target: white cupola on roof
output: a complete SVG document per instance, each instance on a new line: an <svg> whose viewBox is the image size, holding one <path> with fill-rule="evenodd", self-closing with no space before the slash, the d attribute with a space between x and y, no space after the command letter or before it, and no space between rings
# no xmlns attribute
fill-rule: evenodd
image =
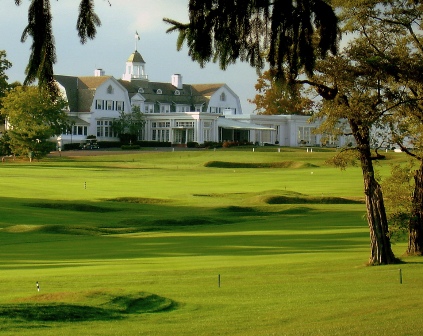
<svg viewBox="0 0 423 336"><path fill-rule="evenodd" d="M172 74L171 84L179 90L183 89L182 75L180 74L174 74L173 76Z"/></svg>
<svg viewBox="0 0 423 336"><path fill-rule="evenodd" d="M145 73L145 62L140 54L136 49L129 57L127 61L126 62L126 71L124 75L123 73L122 79L126 81L139 80L148 80L148 76Z"/></svg>

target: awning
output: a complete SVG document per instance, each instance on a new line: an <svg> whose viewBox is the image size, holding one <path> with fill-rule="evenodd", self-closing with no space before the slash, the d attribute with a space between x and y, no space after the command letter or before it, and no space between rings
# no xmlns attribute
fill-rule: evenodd
<svg viewBox="0 0 423 336"><path fill-rule="evenodd" d="M230 129L251 130L266 130L275 131L275 128L254 124L253 123L241 122L234 120L224 118L220 117L217 121L218 127L221 127L225 129Z"/></svg>
<svg viewBox="0 0 423 336"><path fill-rule="evenodd" d="M82 119L78 117L74 116L69 116L67 117L69 124L73 125L84 126L89 126L90 124Z"/></svg>

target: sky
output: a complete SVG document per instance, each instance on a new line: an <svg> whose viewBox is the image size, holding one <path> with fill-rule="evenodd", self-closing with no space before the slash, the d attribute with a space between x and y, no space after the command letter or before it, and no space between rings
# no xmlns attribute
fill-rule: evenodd
<svg viewBox="0 0 423 336"><path fill-rule="evenodd" d="M188 56L188 50L185 45L180 52L176 50L177 33L167 34L166 30L171 26L163 22L162 18L169 18L182 22L188 22L188 0L95 0L95 10L103 24L97 28L97 35L94 40L90 40L84 45L80 44L76 29L79 0L51 0L53 20L53 32L56 43L57 62L54 67L55 74L78 76L91 76L97 68L103 69L105 73L119 79L125 71L125 62L136 47L146 61L145 70L151 82L170 82L172 74L180 73L183 77L183 82L187 84L210 83L225 83L239 96L244 114L253 113L255 106L246 100L253 99L256 93L254 86L257 81L257 74L254 68L245 63L238 62L224 71L220 69L217 64L209 63L203 69ZM30 36L25 43L20 42L21 35L27 24L27 12L31 0L22 0L21 6L16 6L14 0L0 0L0 50L6 50L6 58L14 65L6 72L10 82L18 81L23 82L32 42ZM140 40L136 43L135 32L139 34Z"/></svg>

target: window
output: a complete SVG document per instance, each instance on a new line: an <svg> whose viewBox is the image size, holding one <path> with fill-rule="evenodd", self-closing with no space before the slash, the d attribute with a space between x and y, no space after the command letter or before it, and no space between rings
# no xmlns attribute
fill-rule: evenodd
<svg viewBox="0 0 423 336"><path fill-rule="evenodd" d="M151 125L152 128L169 128L170 126L170 121L161 121L159 122L152 122Z"/></svg>
<svg viewBox="0 0 423 336"><path fill-rule="evenodd" d="M195 111L198 112L202 112L202 105L196 105L195 107Z"/></svg>
<svg viewBox="0 0 423 336"><path fill-rule="evenodd" d="M298 143L301 144L315 144L316 140L316 136L313 133L313 132L315 128L313 127L300 127L302 126L298 127Z"/></svg>
<svg viewBox="0 0 423 336"><path fill-rule="evenodd" d="M162 90L161 89L157 89L156 93L158 94L162 94Z"/></svg>
<svg viewBox="0 0 423 336"><path fill-rule="evenodd" d="M220 96L220 101L226 101L226 96L225 92L222 92Z"/></svg>
<svg viewBox="0 0 423 336"><path fill-rule="evenodd" d="M107 100L106 103L106 109L109 110L114 110L114 101L110 100Z"/></svg>
<svg viewBox="0 0 423 336"><path fill-rule="evenodd" d="M203 137L204 141L211 141L210 134L211 134L210 129L204 129L203 132Z"/></svg>
<svg viewBox="0 0 423 336"><path fill-rule="evenodd" d="M100 99L96 100L96 106L95 108L99 110L103 109L103 100L98 100Z"/></svg>
<svg viewBox="0 0 423 336"><path fill-rule="evenodd" d="M189 112L190 110L190 106L188 105L177 105L176 108L176 112Z"/></svg>
<svg viewBox="0 0 423 336"><path fill-rule="evenodd" d="M179 96L180 95L180 91L179 90L175 90L174 95L178 95Z"/></svg>
<svg viewBox="0 0 423 336"><path fill-rule="evenodd" d="M116 101L116 110L119 111L124 111L124 102L122 101Z"/></svg>
<svg viewBox="0 0 423 336"><path fill-rule="evenodd" d="M144 93L144 89L143 88L139 88L138 91L138 93Z"/></svg>
<svg viewBox="0 0 423 336"><path fill-rule="evenodd" d="M113 121L111 120L97 120L97 137L114 137L114 132L113 134L112 125Z"/></svg>
<svg viewBox="0 0 423 336"><path fill-rule="evenodd" d="M152 104L145 104L144 107L145 105L144 112L147 113L154 113L154 105Z"/></svg>
<svg viewBox="0 0 423 336"><path fill-rule="evenodd" d="M192 121L177 121L176 123L176 127L193 128L194 126L194 122Z"/></svg>
<svg viewBox="0 0 423 336"><path fill-rule="evenodd" d="M72 135L87 135L87 126L84 126L74 125L72 129Z"/></svg>
<svg viewBox="0 0 423 336"><path fill-rule="evenodd" d="M114 90L112 86L110 84L107 89L107 93L109 94L113 94Z"/></svg>
<svg viewBox="0 0 423 336"><path fill-rule="evenodd" d="M160 104L160 112L163 113L169 113L170 111L170 105L168 104Z"/></svg>

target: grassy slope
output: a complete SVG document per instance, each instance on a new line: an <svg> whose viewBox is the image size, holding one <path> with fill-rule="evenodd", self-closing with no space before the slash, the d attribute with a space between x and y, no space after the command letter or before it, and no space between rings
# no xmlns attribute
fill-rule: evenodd
<svg viewBox="0 0 423 336"><path fill-rule="evenodd" d="M2 197L0 201L0 309L0 332L5 335L83 335L212 335L419 335L423 322L421 315L422 275L419 258L406 258L407 263L399 266L365 267L368 254L368 231L363 218L363 204L318 204L309 197L342 197L355 200L361 200L362 186L358 167L341 171L322 164L332 154L285 150L281 153L219 151L148 153L118 156L59 158L32 164L15 163L0 165ZM289 168L205 168L204 164L211 161L244 163L299 162ZM267 204L270 197L293 197L293 204ZM393 246L398 256L405 250L404 243ZM384 163L380 168L383 176L390 168ZM40 281L41 293L35 291L35 281ZM399 267L403 273L403 284L399 284ZM218 273L222 278L218 288Z"/></svg>

